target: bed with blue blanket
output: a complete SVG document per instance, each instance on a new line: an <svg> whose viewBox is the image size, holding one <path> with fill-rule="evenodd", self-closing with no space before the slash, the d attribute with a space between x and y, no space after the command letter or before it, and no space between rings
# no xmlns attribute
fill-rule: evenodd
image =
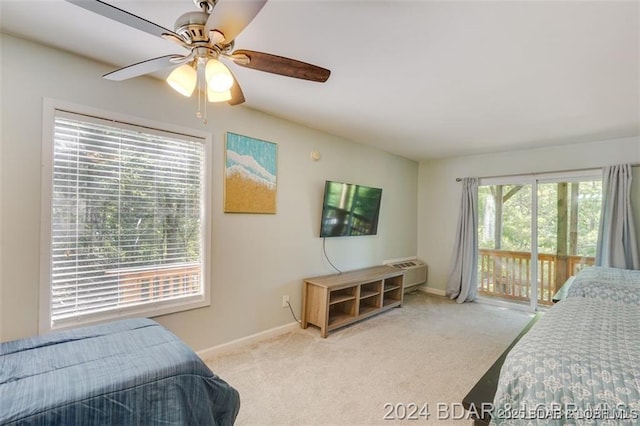
<svg viewBox="0 0 640 426"><path fill-rule="evenodd" d="M173 334L150 319L131 319L94 326L56 332L41 336L13 341L0 344L0 424L5 425L232 425L238 413L240 404L238 392L209 369L192 350Z"/></svg>
<svg viewBox="0 0 640 426"><path fill-rule="evenodd" d="M606 267L598 267L594 266L583 269L580 273L575 276L567 292L567 297L582 297L616 301L622 303L640 305L640 271Z"/></svg>
<svg viewBox="0 0 640 426"><path fill-rule="evenodd" d="M502 366L494 399L492 424L597 425L640 425L640 292L640 272L593 267L582 271L576 276L565 298L542 316L508 353Z"/></svg>

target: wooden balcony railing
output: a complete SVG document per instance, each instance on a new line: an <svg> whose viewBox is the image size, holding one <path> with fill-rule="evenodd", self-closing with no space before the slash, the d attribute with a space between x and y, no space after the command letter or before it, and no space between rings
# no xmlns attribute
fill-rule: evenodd
<svg viewBox="0 0 640 426"><path fill-rule="evenodd" d="M479 292L482 294L523 301L529 301L531 296L531 279L530 274L531 252L479 249L478 276ZM585 266L593 265L594 257L572 256L561 256L550 254L539 253L537 269L538 293L538 304L551 305L553 296L568 277L574 275Z"/></svg>
<svg viewBox="0 0 640 426"><path fill-rule="evenodd" d="M159 266L116 269L105 271L105 274L117 277L118 283L120 305L133 304L148 301L192 294L196 294L200 289L200 263L180 263Z"/></svg>

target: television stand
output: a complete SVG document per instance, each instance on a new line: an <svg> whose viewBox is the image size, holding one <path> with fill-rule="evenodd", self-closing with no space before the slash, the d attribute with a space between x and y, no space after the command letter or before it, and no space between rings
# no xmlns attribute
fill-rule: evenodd
<svg viewBox="0 0 640 426"><path fill-rule="evenodd" d="M403 295L404 271L390 266L385 265L305 279L303 290L302 319L301 327L305 329L311 324L319 327L323 338L327 337L328 332L385 311L402 305Z"/></svg>

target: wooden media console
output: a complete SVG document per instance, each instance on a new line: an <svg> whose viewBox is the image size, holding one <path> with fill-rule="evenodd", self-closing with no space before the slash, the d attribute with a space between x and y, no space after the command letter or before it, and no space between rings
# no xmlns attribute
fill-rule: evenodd
<svg viewBox="0 0 640 426"><path fill-rule="evenodd" d="M327 336L328 332L335 329L402 305L404 288L404 271L391 266L383 265L335 274L304 279L302 313L302 328L307 328L310 323L319 327L323 338Z"/></svg>

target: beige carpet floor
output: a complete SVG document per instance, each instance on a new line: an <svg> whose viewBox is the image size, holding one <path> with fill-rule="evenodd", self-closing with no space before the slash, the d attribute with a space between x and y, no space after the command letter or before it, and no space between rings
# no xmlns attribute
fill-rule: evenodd
<svg viewBox="0 0 640 426"><path fill-rule="evenodd" d="M447 298L416 292L405 296L404 306L335 331L325 339L320 337L318 328L311 326L206 359L209 367L239 391L242 405L235 425L364 425L387 424L472 424L471 420L451 420L452 415L462 416L461 400L532 317L528 313L479 303L457 304ZM421 410L428 407L429 415L427 419L423 410L414 413L417 420L406 419L415 406Z"/></svg>

